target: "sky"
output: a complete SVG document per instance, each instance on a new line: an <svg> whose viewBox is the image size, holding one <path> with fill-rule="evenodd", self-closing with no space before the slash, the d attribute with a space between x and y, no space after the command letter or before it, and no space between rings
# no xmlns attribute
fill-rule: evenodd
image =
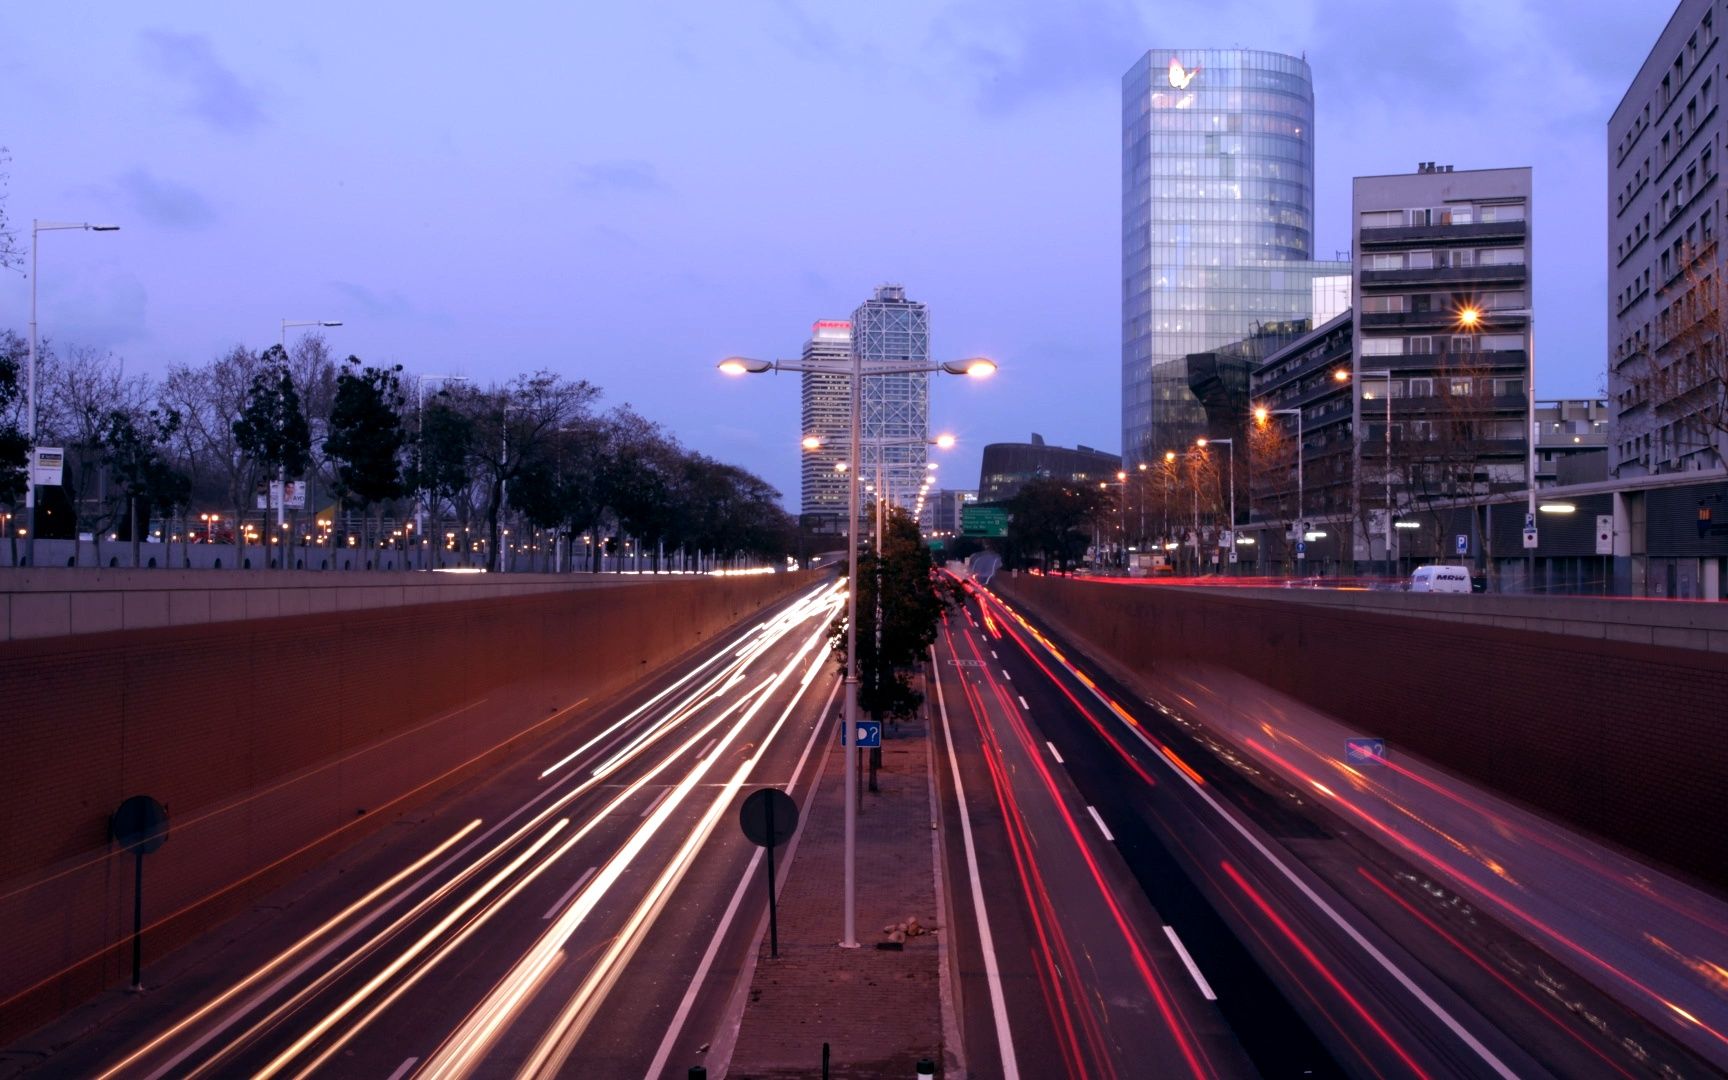
<svg viewBox="0 0 1728 1080"><path fill-rule="evenodd" d="M1306 56L1316 80L1317 257L1348 249L1351 177L1412 171L1420 160L1471 168L1532 165L1539 397L1599 395L1606 357L1606 121L1674 8L1664 0L1457 0L1410 5L1398 0L939 0L556 3L138 4L102 0L79 4L7 4L0 12L0 144L11 152L4 210L25 245L31 220L114 222L121 232L44 235L38 288L42 334L112 351L143 374L278 339L281 320L342 320L327 336L337 354L487 382L542 368L589 380L661 423L688 447L753 470L798 502L798 377L725 378L713 366L722 356L797 357L814 319L844 317L884 281L930 306L934 360L988 354L1002 366L993 380L934 379L930 423L961 440L941 461L941 487L975 488L983 444L1028 439L1120 449L1120 76L1147 50L1248 46ZM0 272L0 325L25 331L30 291L23 274Z"/></svg>

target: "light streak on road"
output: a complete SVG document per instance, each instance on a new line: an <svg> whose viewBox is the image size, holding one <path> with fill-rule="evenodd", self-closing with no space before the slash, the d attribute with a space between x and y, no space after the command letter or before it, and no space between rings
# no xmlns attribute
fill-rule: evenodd
<svg viewBox="0 0 1728 1080"><path fill-rule="evenodd" d="M786 664L743 699L750 704L718 739L718 748L700 758L667 792L649 817L574 898L427 1062L422 1074L428 1078L465 1077L481 1066L498 1034L509 1025L544 982L543 972L560 958L572 936L691 793L697 789L728 748L747 730L754 718L795 673L802 672L797 692L755 751L716 791L698 822L668 862L538 1042L521 1075L557 1074L606 996L716 824L779 731L828 657L825 625L809 636ZM685 744L610 803L594 820L602 819L625 798L713 733L731 709L689 737Z"/></svg>
<svg viewBox="0 0 1728 1080"><path fill-rule="evenodd" d="M253 1080L268 1080L288 1065L291 1060L362 1003L391 977L432 944L443 932L499 886L569 824L568 819L560 819L440 921L435 926L353 994L302 1034L284 1051L253 1076Z"/></svg>
<svg viewBox="0 0 1728 1080"><path fill-rule="evenodd" d="M270 961L98 1075L97 1080L110 1080L125 1071L144 1056L152 1052L269 975L352 916L368 908L381 897L431 862L483 823L476 818L441 843L346 907L283 951ZM188 1049L195 1050L200 1043Z"/></svg>
<svg viewBox="0 0 1728 1080"><path fill-rule="evenodd" d="M578 783L542 789L479 836L471 835L483 824L477 819L291 945L269 962L110 1067L98 1080L130 1074L149 1056L160 1053L203 1023L206 1030L150 1073L151 1077L186 1076L210 1071L253 1038L281 1027L288 1016L430 911L433 905L455 896L458 890L601 782L591 775ZM800 659L814 650L818 654L811 668L818 669L829 652L825 642L827 617L837 605L838 589L825 585L788 606L780 616L753 629L758 636L744 647L748 663L809 619L818 619L820 626L798 649L791 663L728 706L665 756L635 783L625 786L599 813L586 820L554 854L513 885L437 951L360 1020L337 1034L336 1046L346 1042L540 874L585 836L606 816L665 771L740 708L746 711L707 762L711 765L788 676ZM266 1066L263 1077L280 1072L363 1005L389 979L394 978L429 949L454 920L470 912L571 821L566 816L455 907L455 911L391 962L361 990L323 1016ZM334 955L336 961L201 1064L186 1069L188 1058ZM353 939L453 866L458 872L366 940L351 946ZM718 674L686 695L686 699L702 694L717 681L739 682L743 665L727 663ZM712 656L654 696L649 704L666 702L673 691L713 665ZM654 814L657 829L675 805L669 798ZM653 745L656 739L639 743L626 757L637 759ZM493 838L525 814L530 817L505 837ZM805 671L798 694L811 684L819 670ZM522 996L532 996L533 985L516 987ZM563 757L561 766L579 759L580 752ZM603 740L589 739L582 749L594 749ZM327 1046L311 1068L329 1057ZM352 920L354 924L332 938L333 932ZM642 717L643 708L631 711L630 719ZM544 979L555 964L537 972ZM615 723L606 730L614 734L622 726ZM279 976L266 986L260 984L273 975Z"/></svg>

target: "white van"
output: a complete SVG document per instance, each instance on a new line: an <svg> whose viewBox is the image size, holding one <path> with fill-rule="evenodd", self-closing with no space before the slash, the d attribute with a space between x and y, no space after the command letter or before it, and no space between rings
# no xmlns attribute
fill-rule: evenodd
<svg viewBox="0 0 1728 1080"><path fill-rule="evenodd" d="M1471 578L1466 567L1452 565L1432 565L1416 568L1411 577L1409 587L1410 592L1457 593L1468 594L1472 592Z"/></svg>

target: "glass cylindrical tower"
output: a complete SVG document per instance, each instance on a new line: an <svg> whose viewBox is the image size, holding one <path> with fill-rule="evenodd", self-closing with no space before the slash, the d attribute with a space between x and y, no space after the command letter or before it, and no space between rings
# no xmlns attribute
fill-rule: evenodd
<svg viewBox="0 0 1728 1080"><path fill-rule="evenodd" d="M1304 59L1261 50L1153 50L1136 63L1123 77L1122 451L1125 462L1151 461L1203 434L1205 415L1189 387L1186 357L1244 339L1260 324L1309 317L1311 302L1314 169L1313 132L1314 100L1309 66Z"/></svg>

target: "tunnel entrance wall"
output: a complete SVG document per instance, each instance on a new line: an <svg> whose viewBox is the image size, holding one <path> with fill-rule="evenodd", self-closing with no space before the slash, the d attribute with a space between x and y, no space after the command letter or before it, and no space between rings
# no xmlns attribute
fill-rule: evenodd
<svg viewBox="0 0 1728 1080"><path fill-rule="evenodd" d="M1217 665L1242 674L1470 780L1706 882L1720 891L1728 889L1728 654L1393 614L1244 594L1238 590L1113 585L1024 576L996 579L997 592L1133 671L1186 662Z"/></svg>
<svg viewBox="0 0 1728 1080"><path fill-rule="evenodd" d="M0 806L0 1043L129 978L133 856L108 842L108 816L129 795L150 794L170 810L170 840L146 861L146 962L484 766L505 761L530 738L589 722L591 705L797 591L818 585L816 574L694 578L455 602L0 642L0 760L7 765Z"/></svg>

